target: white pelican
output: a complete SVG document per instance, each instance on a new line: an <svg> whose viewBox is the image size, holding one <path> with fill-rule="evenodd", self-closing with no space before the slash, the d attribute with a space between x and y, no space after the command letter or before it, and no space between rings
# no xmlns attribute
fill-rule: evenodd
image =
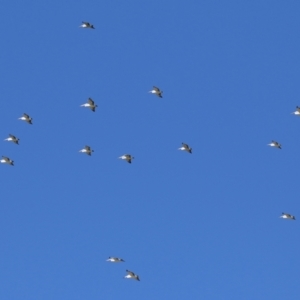
<svg viewBox="0 0 300 300"><path fill-rule="evenodd" d="M281 144L273 140L272 141L270 144L267 144L272 147L275 147L279 149L283 149L281 148Z"/></svg>
<svg viewBox="0 0 300 300"><path fill-rule="evenodd" d="M24 113L22 117L18 118L19 119L28 122L26 123L32 124L32 120L33 120L29 115Z"/></svg>
<svg viewBox="0 0 300 300"><path fill-rule="evenodd" d="M19 138L18 138L11 134L9 134L9 137L4 140L6 141L10 141L18 145L19 145Z"/></svg>
<svg viewBox="0 0 300 300"><path fill-rule="evenodd" d="M80 152L85 153L90 156L91 156L91 153L95 151L93 150L92 150L90 146L85 146L84 148L79 151Z"/></svg>
<svg viewBox="0 0 300 300"><path fill-rule="evenodd" d="M163 91L162 91L157 87L153 86L153 89L150 91L148 92L154 94L161 98L162 98L162 95Z"/></svg>
<svg viewBox="0 0 300 300"><path fill-rule="evenodd" d="M187 144L183 143L182 142L182 147L178 148L178 150L181 150L186 151L190 153L192 153L192 148L190 148Z"/></svg>
<svg viewBox="0 0 300 300"><path fill-rule="evenodd" d="M132 272L128 270L126 270L127 274L127 275L123 277L129 279L134 279L140 281L139 276Z"/></svg>
<svg viewBox="0 0 300 300"><path fill-rule="evenodd" d="M296 106L296 110L291 114L294 114L299 116L300 114L300 107Z"/></svg>
<svg viewBox="0 0 300 300"><path fill-rule="evenodd" d="M121 258L113 257L109 257L106 261L117 263L122 262L126 262Z"/></svg>
<svg viewBox="0 0 300 300"><path fill-rule="evenodd" d="M296 217L292 215L287 213L281 213L283 214L279 217L281 218L293 220L297 220L294 218Z"/></svg>
<svg viewBox="0 0 300 300"><path fill-rule="evenodd" d="M78 27L86 28L95 29L93 25L92 25L88 22L82 22L82 24Z"/></svg>
<svg viewBox="0 0 300 300"><path fill-rule="evenodd" d="M125 160L129 163L130 163L133 161L131 160L135 158L129 154L125 154L121 156L118 158Z"/></svg>
<svg viewBox="0 0 300 300"><path fill-rule="evenodd" d="M9 157L2 156L2 159L0 161L2 163L10 164L10 165L14 166L14 161L8 158Z"/></svg>
<svg viewBox="0 0 300 300"><path fill-rule="evenodd" d="M97 106L96 104L95 106L95 102L90 98L88 98L87 103L85 103L80 106L85 107L86 107L90 108L94 113Z"/></svg>

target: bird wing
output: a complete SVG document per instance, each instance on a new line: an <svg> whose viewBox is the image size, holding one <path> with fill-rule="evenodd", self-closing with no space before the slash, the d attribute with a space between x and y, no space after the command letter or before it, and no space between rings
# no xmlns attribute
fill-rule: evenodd
<svg viewBox="0 0 300 300"><path fill-rule="evenodd" d="M86 22L82 21L82 24L86 24L84 25L89 26L90 25L89 22Z"/></svg>
<svg viewBox="0 0 300 300"><path fill-rule="evenodd" d="M24 113L23 115L24 117L29 119L30 118L28 114Z"/></svg>
<svg viewBox="0 0 300 300"><path fill-rule="evenodd" d="M11 139L16 139L16 137L14 135L10 134L9 133L9 137L13 138Z"/></svg>
<svg viewBox="0 0 300 300"><path fill-rule="evenodd" d="M160 89L158 87L154 86L153 85L153 89L158 92L160 92Z"/></svg>
<svg viewBox="0 0 300 300"><path fill-rule="evenodd" d="M87 102L91 105L94 105L94 101L90 98L89 97Z"/></svg>
<svg viewBox="0 0 300 300"><path fill-rule="evenodd" d="M296 109L296 111L300 112L300 107L297 106Z"/></svg>
<svg viewBox="0 0 300 300"><path fill-rule="evenodd" d="M9 161L9 158L4 156L1 157L6 161Z"/></svg>
<svg viewBox="0 0 300 300"><path fill-rule="evenodd" d="M189 149L189 146L187 144L183 143L182 142L182 146L186 149Z"/></svg>
<svg viewBox="0 0 300 300"><path fill-rule="evenodd" d="M85 146L85 148L88 152L89 151L91 150L90 146Z"/></svg>
<svg viewBox="0 0 300 300"><path fill-rule="evenodd" d="M136 276L135 275L132 271L126 270L127 273L132 276Z"/></svg>

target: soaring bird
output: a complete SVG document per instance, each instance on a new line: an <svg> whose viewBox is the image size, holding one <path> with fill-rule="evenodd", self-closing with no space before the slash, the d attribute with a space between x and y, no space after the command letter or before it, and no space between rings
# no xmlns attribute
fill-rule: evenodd
<svg viewBox="0 0 300 300"><path fill-rule="evenodd" d="M279 148L277 149L282 149L281 146L281 144L273 140L272 139L271 143L268 144L269 146Z"/></svg>
<svg viewBox="0 0 300 300"><path fill-rule="evenodd" d="M125 154L121 156L118 158L125 160L129 163L130 163L133 161L131 160L135 158L129 154Z"/></svg>
<svg viewBox="0 0 300 300"><path fill-rule="evenodd" d="M10 164L10 165L14 166L14 161L7 157L3 156L2 155L2 159L0 161L2 163Z"/></svg>
<svg viewBox="0 0 300 300"><path fill-rule="evenodd" d="M9 134L9 137L4 140L9 141L10 141L18 145L19 145L19 141L20 139L11 134Z"/></svg>
<svg viewBox="0 0 300 300"><path fill-rule="evenodd" d="M153 89L150 91L148 92L154 94L161 98L162 98L162 95L163 91L162 91L157 87L153 86Z"/></svg>
<svg viewBox="0 0 300 300"><path fill-rule="evenodd" d="M113 262L113 263L126 262L121 258L113 257L109 257L106 261Z"/></svg>
<svg viewBox="0 0 300 300"><path fill-rule="evenodd" d="M190 153L192 153L192 148L190 148L187 144L183 143L182 142L182 147L178 148L178 150L181 150L186 151Z"/></svg>
<svg viewBox="0 0 300 300"><path fill-rule="evenodd" d="M95 29L93 25L88 22L82 22L82 24L78 27L86 28Z"/></svg>
<svg viewBox="0 0 300 300"><path fill-rule="evenodd" d="M297 220L294 218L296 217L292 215L287 213L281 213L283 214L279 217L281 218L293 220Z"/></svg>
<svg viewBox="0 0 300 300"><path fill-rule="evenodd" d="M30 124L32 124L32 120L33 120L28 114L24 113L22 117L18 118L19 119L25 121Z"/></svg>
<svg viewBox="0 0 300 300"><path fill-rule="evenodd" d="M127 274L128 275L124 276L125 278L130 279L134 279L140 281L139 276L132 272L128 270L126 270Z"/></svg>
<svg viewBox="0 0 300 300"><path fill-rule="evenodd" d="M294 114L299 116L300 114L300 107L296 106L296 110L291 114Z"/></svg>
<svg viewBox="0 0 300 300"><path fill-rule="evenodd" d="M86 107L90 108L94 113L97 106L96 104L95 106L95 102L90 98L88 98L87 103L85 103L80 106L85 107Z"/></svg>
<svg viewBox="0 0 300 300"><path fill-rule="evenodd" d="M85 153L90 156L91 156L91 153L95 151L93 150L92 150L90 146L85 146L84 148L79 151L80 152Z"/></svg>

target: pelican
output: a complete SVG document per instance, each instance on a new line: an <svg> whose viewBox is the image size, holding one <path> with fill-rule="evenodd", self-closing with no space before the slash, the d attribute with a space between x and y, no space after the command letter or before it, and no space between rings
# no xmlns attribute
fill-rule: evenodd
<svg viewBox="0 0 300 300"><path fill-rule="evenodd" d="M270 144L267 144L272 147L275 147L279 149L283 149L281 148L281 144L273 140L272 141Z"/></svg>
<svg viewBox="0 0 300 300"><path fill-rule="evenodd" d="M113 257L109 257L106 261L113 262L113 263L126 262L121 258Z"/></svg>
<svg viewBox="0 0 300 300"><path fill-rule="evenodd" d="M178 148L178 150L181 150L186 151L190 153L192 153L192 148L190 148L187 144L183 143L182 142L182 147Z"/></svg>
<svg viewBox="0 0 300 300"><path fill-rule="evenodd" d="M139 276L132 272L128 270L126 270L127 274L127 275L123 277L129 279L134 279L140 281Z"/></svg>
<svg viewBox="0 0 300 300"><path fill-rule="evenodd" d="M2 163L10 164L10 165L14 166L14 161L8 158L9 157L2 156L2 159L0 161Z"/></svg>
<svg viewBox="0 0 300 300"><path fill-rule="evenodd" d="M9 137L4 140L6 141L10 141L18 145L19 145L19 138L18 138L11 134L9 134Z"/></svg>
<svg viewBox="0 0 300 300"><path fill-rule="evenodd" d="M293 220L297 220L294 218L296 217L292 215L287 213L281 213L283 214L279 217L281 218Z"/></svg>
<svg viewBox="0 0 300 300"><path fill-rule="evenodd" d="M300 107L296 106L296 110L291 114L294 114L299 116L300 114Z"/></svg>
<svg viewBox="0 0 300 300"><path fill-rule="evenodd" d="M95 29L93 25L88 22L82 22L82 24L78 27L86 28Z"/></svg>
<svg viewBox="0 0 300 300"><path fill-rule="evenodd" d="M134 159L134 157L129 154L125 154L121 156L118 158L125 160L129 163L131 163L132 159Z"/></svg>
<svg viewBox="0 0 300 300"><path fill-rule="evenodd" d="M157 87L153 86L153 88L150 92L149 90L149 93L155 94L159 97L162 98L162 95L163 91L162 91Z"/></svg>
<svg viewBox="0 0 300 300"><path fill-rule="evenodd" d="M80 152L85 153L90 156L91 156L91 153L95 151L93 150L92 150L90 146L85 146L84 148L79 151Z"/></svg>
<svg viewBox="0 0 300 300"><path fill-rule="evenodd" d="M97 106L96 104L95 106L95 102L90 98L88 98L87 103L82 104L81 106L84 107L89 107L94 113Z"/></svg>
<svg viewBox="0 0 300 300"><path fill-rule="evenodd" d="M18 118L19 119L25 121L30 124L32 124L32 120L33 120L28 114L24 113L22 117Z"/></svg>

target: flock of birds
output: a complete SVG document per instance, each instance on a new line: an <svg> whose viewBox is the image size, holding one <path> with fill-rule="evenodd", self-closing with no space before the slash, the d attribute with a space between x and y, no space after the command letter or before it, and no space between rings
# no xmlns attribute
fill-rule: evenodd
<svg viewBox="0 0 300 300"><path fill-rule="evenodd" d="M95 113L97 106L92 98L88 98L87 102L81 105L81 107L86 107L90 109ZM123 277L127 279L132 279L140 281L139 276L132 271L126 270L127 274ZM163 91L154 85L153 88L148 92L155 95L160 98L164 98L162 97ZM33 118L28 115L29 114L24 113L19 119L28 123L32 125ZM18 145L20 139L10 133L8 137L4 140L6 141L12 142ZM94 151L90 146L87 145L78 152L84 153L91 156ZM1 163L8 164L14 167L14 161L8 157L2 155ZM182 143L182 146L177 149L180 150L185 151L191 154L193 149L186 143ZM125 160L130 164L134 158L131 154L125 154L121 156L120 155L119 159ZM126 262L122 258L114 257L109 257L106 261L113 263L117 263ZM280 218L292 220L296 220L295 216L288 213L283 212ZM93 25L88 22L84 22L78 27L89 29L96 29ZM280 143L274 140L272 140L268 145L275 148L282 149ZM291 114L293 114L300 116L300 107L297 106L295 111Z"/></svg>

